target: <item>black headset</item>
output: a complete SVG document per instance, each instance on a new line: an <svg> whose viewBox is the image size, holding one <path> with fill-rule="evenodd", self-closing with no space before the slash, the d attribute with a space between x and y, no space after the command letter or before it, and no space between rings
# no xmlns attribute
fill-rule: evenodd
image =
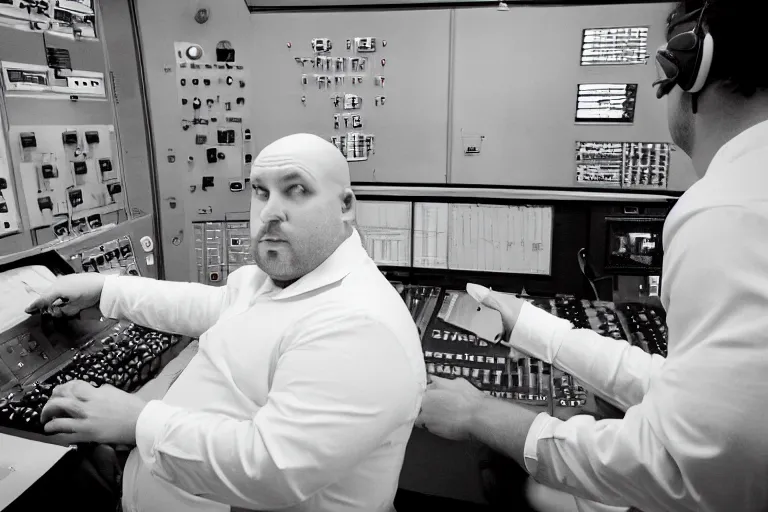
<svg viewBox="0 0 768 512"><path fill-rule="evenodd" d="M670 23L667 32L667 44L658 50L656 56L656 63L662 77L653 84L657 89L657 97L661 98L670 92L676 84L683 90L692 94L700 93L705 86L710 73L714 51L714 41L711 35L704 29L703 22L704 13L711 2L708 0L703 7L684 15L677 20L673 19ZM695 25L690 26L695 19Z"/></svg>

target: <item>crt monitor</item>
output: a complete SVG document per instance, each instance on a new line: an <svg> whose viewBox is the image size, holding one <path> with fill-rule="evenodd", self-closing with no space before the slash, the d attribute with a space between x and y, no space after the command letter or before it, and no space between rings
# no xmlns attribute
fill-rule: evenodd
<svg viewBox="0 0 768 512"><path fill-rule="evenodd" d="M606 218L607 236L605 263L606 272L656 273L661 271L663 251L662 242L662 235L664 222L664 218L648 217L643 218L631 217L613 217Z"/></svg>

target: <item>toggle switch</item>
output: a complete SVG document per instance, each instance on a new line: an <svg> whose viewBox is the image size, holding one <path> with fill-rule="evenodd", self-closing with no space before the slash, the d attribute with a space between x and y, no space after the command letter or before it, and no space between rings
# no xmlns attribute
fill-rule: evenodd
<svg viewBox="0 0 768 512"><path fill-rule="evenodd" d="M114 202L114 196L122 192L122 187L120 183L111 183L107 185L107 189L108 193L109 194L112 201Z"/></svg>
<svg viewBox="0 0 768 512"><path fill-rule="evenodd" d="M85 134L86 142L89 144L96 144L100 142L100 139L99 132L95 131L86 131Z"/></svg>
<svg viewBox="0 0 768 512"><path fill-rule="evenodd" d="M100 214L95 214L88 217L87 220L88 226L92 229L96 229L102 226L102 222ZM104 256L106 256L108 262L110 261L109 254Z"/></svg>
<svg viewBox="0 0 768 512"><path fill-rule="evenodd" d="M75 175L83 175L87 174L88 170L86 162L73 162L73 168Z"/></svg>
<svg viewBox="0 0 768 512"><path fill-rule="evenodd" d="M37 147L35 132L26 132L20 134L20 139L21 145L23 149L33 148Z"/></svg>
<svg viewBox="0 0 768 512"><path fill-rule="evenodd" d="M226 79L226 84L230 86L234 83L234 80L232 76L228 76Z"/></svg>
<svg viewBox="0 0 768 512"><path fill-rule="evenodd" d="M223 152L219 152L217 155L218 159L222 161L225 160L226 156Z"/></svg>
<svg viewBox="0 0 768 512"><path fill-rule="evenodd" d="M199 110L201 108L202 104L202 103L201 99L196 97L193 101L193 107L195 110Z"/></svg>
<svg viewBox="0 0 768 512"><path fill-rule="evenodd" d="M83 203L83 197L82 190L78 189L74 189L69 191L68 195L71 206L75 208Z"/></svg>
<svg viewBox="0 0 768 512"><path fill-rule="evenodd" d="M206 150L207 163L212 164L217 162L217 153L216 148L210 148Z"/></svg>
<svg viewBox="0 0 768 512"><path fill-rule="evenodd" d="M42 173L43 179L54 179L58 177L58 170L51 164L42 164Z"/></svg>
<svg viewBox="0 0 768 512"><path fill-rule="evenodd" d="M253 159L252 154L249 153L244 155L244 160L246 164L250 164L251 163Z"/></svg>
<svg viewBox="0 0 768 512"><path fill-rule="evenodd" d="M69 131L67 132L63 132L62 135L63 144L68 145L77 144L78 140L77 133L76 131Z"/></svg>
<svg viewBox="0 0 768 512"><path fill-rule="evenodd" d="M205 191L209 188L215 187L214 182L214 177L212 176L203 176L202 179L202 190Z"/></svg>
<svg viewBox="0 0 768 512"><path fill-rule="evenodd" d="M104 159L99 159L98 164L99 164L99 168L102 174L110 172L113 170L111 159L107 158L102 158Z"/></svg>
<svg viewBox="0 0 768 512"><path fill-rule="evenodd" d="M188 99L184 98L182 98L181 102L183 106L184 106L188 104Z"/></svg>
<svg viewBox="0 0 768 512"><path fill-rule="evenodd" d="M196 137L195 141L197 145L203 145L207 143L207 135L203 134L197 134Z"/></svg>
<svg viewBox="0 0 768 512"><path fill-rule="evenodd" d="M192 84L195 86L198 86L199 84L199 79L196 78L192 80Z"/></svg>
<svg viewBox="0 0 768 512"><path fill-rule="evenodd" d="M244 184L243 180L230 180L229 187L231 192L240 192L244 190Z"/></svg>
<svg viewBox="0 0 768 512"><path fill-rule="evenodd" d="M211 80L206 78L205 80L204 78L204 85L206 86L210 86L211 84Z"/></svg>
<svg viewBox="0 0 768 512"><path fill-rule="evenodd" d="M182 78L180 81L180 85L182 86L186 86L186 79Z"/></svg>
<svg viewBox="0 0 768 512"><path fill-rule="evenodd" d="M245 129L244 132L244 140L246 141L250 141L251 139L251 130L249 129Z"/></svg>

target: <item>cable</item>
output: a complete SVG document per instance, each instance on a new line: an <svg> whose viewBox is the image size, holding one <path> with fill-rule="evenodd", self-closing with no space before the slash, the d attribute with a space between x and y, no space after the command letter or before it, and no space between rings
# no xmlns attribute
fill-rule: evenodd
<svg viewBox="0 0 768 512"><path fill-rule="evenodd" d="M577 253L577 259L580 270L583 276L587 279L594 294L595 300L599 302L600 298L597 289L593 281L594 275L591 276L587 275L587 264L588 266L586 248L581 248Z"/></svg>

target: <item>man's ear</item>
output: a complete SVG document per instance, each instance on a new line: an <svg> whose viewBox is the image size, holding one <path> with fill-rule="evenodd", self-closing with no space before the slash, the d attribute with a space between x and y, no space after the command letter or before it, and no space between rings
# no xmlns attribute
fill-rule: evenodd
<svg viewBox="0 0 768 512"><path fill-rule="evenodd" d="M343 191L342 196L342 213L345 219L352 220L354 219L355 210L356 202L356 198L353 191L349 187Z"/></svg>

